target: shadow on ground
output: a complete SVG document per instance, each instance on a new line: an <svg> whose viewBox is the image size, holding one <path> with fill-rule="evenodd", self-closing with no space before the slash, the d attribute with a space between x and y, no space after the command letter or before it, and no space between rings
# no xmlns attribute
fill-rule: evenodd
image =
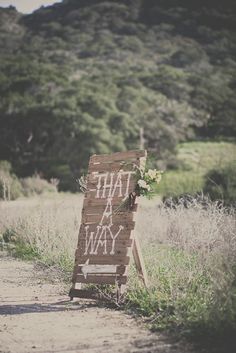
<svg viewBox="0 0 236 353"><path fill-rule="evenodd" d="M59 302L52 303L46 304L37 303L10 305L0 305L0 315L15 315L31 313L39 313L52 312L73 311L79 311L87 309L93 307L97 307L97 303L91 303L75 305L72 302L68 301L61 301Z"/></svg>

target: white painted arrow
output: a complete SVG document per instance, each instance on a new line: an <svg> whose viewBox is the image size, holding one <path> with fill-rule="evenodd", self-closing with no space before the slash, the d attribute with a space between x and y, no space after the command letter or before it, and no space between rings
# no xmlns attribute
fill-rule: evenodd
<svg viewBox="0 0 236 353"><path fill-rule="evenodd" d="M85 263L84 265L80 265L82 266L81 270L83 274L85 279L86 279L88 274L102 274L106 273L108 274L112 274L117 272L117 265L103 265L89 264L89 258Z"/></svg>

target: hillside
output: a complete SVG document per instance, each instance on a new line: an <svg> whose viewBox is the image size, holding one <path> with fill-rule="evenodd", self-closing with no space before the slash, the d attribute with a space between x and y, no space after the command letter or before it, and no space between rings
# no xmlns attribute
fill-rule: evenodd
<svg viewBox="0 0 236 353"><path fill-rule="evenodd" d="M236 105L236 27L235 22L236 8L233 1L216 2L211 1L149 0L108 1L88 0L66 0L50 7L42 8L30 15L19 14L14 8L0 9L0 92L1 96L0 107L0 159L10 160L17 174L26 176L36 171L47 177L58 177L64 181L60 184L62 189L75 188L75 178L85 170L89 155L93 153L104 153L140 147L140 128L143 128L145 146L152 154L160 167L173 167L177 164L175 156L177 143L199 138L232 139L236 131L235 113Z"/></svg>

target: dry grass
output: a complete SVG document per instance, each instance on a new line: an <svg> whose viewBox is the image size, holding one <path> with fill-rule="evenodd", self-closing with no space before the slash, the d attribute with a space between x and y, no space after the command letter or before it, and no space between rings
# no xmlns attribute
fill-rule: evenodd
<svg viewBox="0 0 236 353"><path fill-rule="evenodd" d="M227 210L216 203L209 203L204 206L193 200L189 208L185 208L183 204L178 205L176 209L166 208L160 205L152 208L141 206L140 216L137 221L137 232L140 238L143 249L149 275L150 285L147 301L153 302L150 313L154 317L154 321L160 317L165 320L155 321L158 327L173 320L177 326L188 323L191 326L200 325L214 329L234 326L236 322L236 271L235 267L236 259L236 223L234 210ZM144 312L149 311L150 307L146 310L147 302L144 302ZM137 282L131 284L137 288ZM131 293L131 300L135 299ZM141 296L145 294L141 290ZM138 302L140 297L138 292Z"/></svg>
<svg viewBox="0 0 236 353"><path fill-rule="evenodd" d="M141 200L136 229L137 235L140 239L149 276L150 286L147 292L137 280L134 269L130 271L129 291L127 296L130 305L138 307L141 313L151 316L153 324L160 328L172 325L187 327L197 325L214 328L234 327L236 317L236 278L235 274L236 252L236 225L234 212L226 210L210 202L206 208L194 201L187 210L182 204L175 209L164 208L159 201L151 201ZM82 197L77 195L57 195L50 199L37 198L0 203L0 233L14 237L33 248L33 255L39 255L40 259L48 264L58 264L71 272L73 264L82 205Z"/></svg>
<svg viewBox="0 0 236 353"><path fill-rule="evenodd" d="M46 263L59 263L62 261L67 261L72 264L77 240L81 214L82 202L82 196L62 195L55 195L50 198L42 198L37 197L30 199L25 199L9 202L0 202L0 233L8 232L10 237L19 239L29 245L39 254L41 259Z"/></svg>

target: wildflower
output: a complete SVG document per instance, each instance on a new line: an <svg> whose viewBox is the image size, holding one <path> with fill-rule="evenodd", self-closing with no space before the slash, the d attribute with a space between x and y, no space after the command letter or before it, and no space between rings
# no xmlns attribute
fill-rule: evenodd
<svg viewBox="0 0 236 353"><path fill-rule="evenodd" d="M139 181L138 179L138 184L140 187L145 189L149 189L149 185L147 184L145 180L140 179Z"/></svg>
<svg viewBox="0 0 236 353"><path fill-rule="evenodd" d="M162 178L161 174L157 174L155 179L157 184L159 184Z"/></svg>
<svg viewBox="0 0 236 353"><path fill-rule="evenodd" d="M147 173L147 177L148 175L151 179L155 179L157 174L157 170L155 168L154 170L150 169L149 169Z"/></svg>

